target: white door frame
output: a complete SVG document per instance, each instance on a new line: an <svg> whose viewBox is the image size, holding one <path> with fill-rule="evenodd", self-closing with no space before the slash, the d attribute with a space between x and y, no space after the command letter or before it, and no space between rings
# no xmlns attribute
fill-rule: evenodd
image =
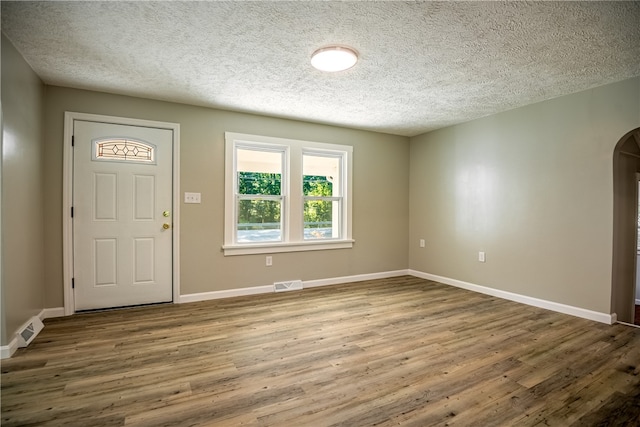
<svg viewBox="0 0 640 427"><path fill-rule="evenodd" d="M173 167L172 178L173 182L172 195L173 204L172 211L173 221L172 234L173 244L172 248L173 292L173 302L178 303L180 294L180 251L179 232L180 218L179 214L180 200L179 172L180 162L180 125L176 123L162 122L109 116L72 112L65 112L63 152L63 235L63 271L64 311L65 315L71 315L75 313L75 306L74 295L72 287L73 269L73 221L71 215L71 211L73 200L73 156L72 141L74 120L90 121L114 124L157 128L171 130L173 134Z"/></svg>

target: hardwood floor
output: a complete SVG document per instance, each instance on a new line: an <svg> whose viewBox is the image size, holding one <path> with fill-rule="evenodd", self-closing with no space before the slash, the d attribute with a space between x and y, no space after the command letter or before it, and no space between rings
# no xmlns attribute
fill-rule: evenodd
<svg viewBox="0 0 640 427"><path fill-rule="evenodd" d="M640 329L621 325L610 326L523 305L408 276L299 291L177 305L168 305L84 314L50 320L31 346L2 361L1 390L2 426L297 426L584 426L640 426Z"/></svg>

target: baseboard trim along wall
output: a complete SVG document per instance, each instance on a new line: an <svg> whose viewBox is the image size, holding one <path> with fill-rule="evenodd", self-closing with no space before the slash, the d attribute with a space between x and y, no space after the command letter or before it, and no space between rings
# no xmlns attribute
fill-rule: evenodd
<svg viewBox="0 0 640 427"><path fill-rule="evenodd" d="M207 292L190 294L181 295L177 302L180 303L186 303L218 299L242 296L262 294L267 293L274 292L274 288L273 285L266 285L262 286L259 286L225 290Z"/></svg>
<svg viewBox="0 0 640 427"><path fill-rule="evenodd" d="M64 317L65 315L65 311L64 307L60 307L56 308L47 308L43 309L39 316L42 320L58 317Z"/></svg>
<svg viewBox="0 0 640 427"><path fill-rule="evenodd" d="M18 334L30 323L34 322L34 318L37 318L40 322L48 318L65 316L64 307L60 307L58 308L51 308L43 309L38 315L31 318L13 333L14 338L10 341L8 345L0 346L0 359L10 358L19 347L19 343ZM33 339L41 330L36 330Z"/></svg>
<svg viewBox="0 0 640 427"><path fill-rule="evenodd" d="M306 288L334 285L344 283L356 282L380 279L403 276L404 275L410 275L409 270L395 270L397 271L392 271L377 273L347 276L325 279L312 280L303 282L303 287Z"/></svg>
<svg viewBox="0 0 640 427"><path fill-rule="evenodd" d="M468 290L528 305L578 317L611 325L617 321L617 316L615 313L611 314L602 313L550 301L527 296L487 287L467 282L436 275L413 270L409 270L409 274L414 276Z"/></svg>
<svg viewBox="0 0 640 427"><path fill-rule="evenodd" d="M611 325L617 321L616 313L610 314L602 313L554 302L500 290L458 280L409 269L384 272L305 281L303 281L303 289L307 288L394 277L409 275L488 295L528 305L603 323ZM184 303L240 296L253 295L274 292L274 285L259 286L228 290L182 295L178 302Z"/></svg>
<svg viewBox="0 0 640 427"><path fill-rule="evenodd" d="M18 339L14 337L9 343L9 344L4 346L0 346L0 359L5 359L9 358L14 354L18 347L17 340Z"/></svg>
<svg viewBox="0 0 640 427"><path fill-rule="evenodd" d="M271 285L266 285L236 289L207 292L181 295L177 303L185 303L242 296L270 293L276 292L272 283ZM307 288L370 280L380 279L400 276L409 274L409 270L398 270L396 271L356 275L314 280L303 281L303 289Z"/></svg>

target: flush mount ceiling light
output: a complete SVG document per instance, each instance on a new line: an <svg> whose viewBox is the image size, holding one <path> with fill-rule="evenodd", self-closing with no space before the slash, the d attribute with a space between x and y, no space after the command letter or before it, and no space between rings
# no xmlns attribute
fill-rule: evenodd
<svg viewBox="0 0 640 427"><path fill-rule="evenodd" d="M356 51L350 48L342 46L329 46L316 50L311 57L311 63L313 67L321 71L330 72L335 72L347 70L355 65L358 59Z"/></svg>

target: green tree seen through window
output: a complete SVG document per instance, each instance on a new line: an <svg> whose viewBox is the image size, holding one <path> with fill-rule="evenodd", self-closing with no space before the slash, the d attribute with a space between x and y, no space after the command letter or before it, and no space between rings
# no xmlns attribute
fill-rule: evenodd
<svg viewBox="0 0 640 427"><path fill-rule="evenodd" d="M321 200L309 200L305 202L304 215L305 228L308 228L306 224L315 223L318 228L323 223L332 222L332 202ZM332 197L333 193L333 183L329 180L330 178L325 176L305 175L303 178L303 194L306 196Z"/></svg>
<svg viewBox="0 0 640 427"><path fill-rule="evenodd" d="M242 200L238 207L238 224L252 224L279 223L281 218L281 209L279 201L271 200ZM245 172L238 172L238 193L246 195L281 195L281 174L275 173Z"/></svg>
<svg viewBox="0 0 640 427"><path fill-rule="evenodd" d="M243 200L239 205L238 224L252 224L279 223L281 218L280 203L272 200ZM249 172L238 172L238 193L245 195L281 195L281 174L273 173ZM315 223L332 222L332 203L320 200L310 200L305 203L304 218L305 223ZM331 197L333 193L333 183L325 176L304 175L303 180L303 195L308 196Z"/></svg>

